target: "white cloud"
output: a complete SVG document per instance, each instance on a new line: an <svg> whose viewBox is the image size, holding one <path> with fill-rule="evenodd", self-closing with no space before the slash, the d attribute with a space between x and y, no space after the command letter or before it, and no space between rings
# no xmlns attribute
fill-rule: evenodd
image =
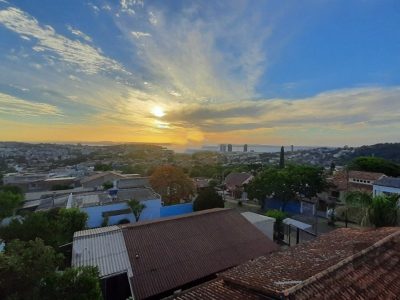
<svg viewBox="0 0 400 300"><path fill-rule="evenodd" d="M33 102L17 98L13 96L6 94L0 92L0 114L5 114L13 116L35 116L33 117L44 115L48 115L61 116L62 114L60 110L55 106L49 104L37 102Z"/></svg>
<svg viewBox="0 0 400 300"><path fill-rule="evenodd" d="M154 12L150 11L149 14L149 22L153 25L157 25L158 21L158 20Z"/></svg>
<svg viewBox="0 0 400 300"><path fill-rule="evenodd" d="M81 31L72 27L71 25L67 25L67 28L72 34L77 36L83 39L88 42L92 42L92 38L87 35Z"/></svg>
<svg viewBox="0 0 400 300"><path fill-rule="evenodd" d="M151 35L150 33L137 31L133 31L131 32L134 37L138 39L142 37L150 37Z"/></svg>
<svg viewBox="0 0 400 300"><path fill-rule="evenodd" d="M188 104L169 112L165 119L172 124L179 124L183 127L197 127L210 132L216 132L249 129L273 128L277 129L284 128L300 129L305 128L314 128L350 130L362 125L367 131L377 126L383 126L393 124L400 125L400 100L400 86L392 88L366 88L331 91L307 98L290 100L282 99L276 99L252 101L245 101L225 103L216 103L204 105L194 104Z"/></svg>
<svg viewBox="0 0 400 300"><path fill-rule="evenodd" d="M22 36L28 37L37 40L37 44L32 49L39 52L50 52L57 55L60 60L67 63L79 66L81 70L89 74L93 74L102 71L117 71L127 73L124 69L123 66L114 60L102 55L99 50L87 44L69 39L61 35L56 33L52 27L47 25L40 25L36 19L17 8L11 7L0 11L0 22L9 29Z"/></svg>

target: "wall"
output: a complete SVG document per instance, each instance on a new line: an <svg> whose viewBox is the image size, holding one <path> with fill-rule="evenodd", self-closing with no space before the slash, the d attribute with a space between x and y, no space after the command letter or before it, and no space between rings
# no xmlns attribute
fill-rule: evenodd
<svg viewBox="0 0 400 300"><path fill-rule="evenodd" d="M273 240L274 225L274 221L262 221L258 222L252 224L255 226L261 231L268 237L272 240Z"/></svg>
<svg viewBox="0 0 400 300"><path fill-rule="evenodd" d="M142 212L140 217L140 221L149 220L154 220L163 217L175 216L193 212L193 203L187 203L168 206L162 206L160 199L151 200L143 201L141 202L147 206ZM101 227L103 220L102 214L105 212L109 212L126 209L129 209L128 205L124 202L120 202L111 204L94 206L90 207L80 208L80 210L86 212L88 216L87 226L90 228ZM131 223L135 223L135 218L132 213L128 213L109 217L108 225L114 225L123 219L128 219Z"/></svg>
<svg viewBox="0 0 400 300"><path fill-rule="evenodd" d="M89 228L100 227L103 221L103 212L107 212L126 209L129 209L128 205L124 202L120 202L107 205L102 205L94 206L90 207L80 208L80 210L88 214L88 218L87 225ZM160 217L161 199L154 200L149 200L141 202L147 206L142 212L139 220L148 220L157 219ZM135 219L134 214L130 213L128 214L123 214L109 217L108 225L113 225L118 224L119 221L123 219L128 219L131 223L135 223Z"/></svg>
<svg viewBox="0 0 400 300"><path fill-rule="evenodd" d="M166 206L161 207L160 212L160 217L163 217L174 216L193 212L193 204L191 203L185 203L183 204L178 204L174 205Z"/></svg>
<svg viewBox="0 0 400 300"><path fill-rule="evenodd" d="M265 198L262 208L264 210L270 210L274 209L279 210L283 207L283 203L281 200L268 198L266 200ZM286 203L284 211L290 214L300 214L300 202L298 201L291 201L291 202Z"/></svg>

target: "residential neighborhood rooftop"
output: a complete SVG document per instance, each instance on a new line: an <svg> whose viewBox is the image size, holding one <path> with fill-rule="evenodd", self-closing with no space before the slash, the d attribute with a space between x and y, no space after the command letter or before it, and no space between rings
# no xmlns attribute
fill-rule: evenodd
<svg viewBox="0 0 400 300"><path fill-rule="evenodd" d="M343 228L324 235L313 241L296 246L283 251L276 252L263 256L231 269L218 275L218 280L193 289L178 295L176 299L201 299L201 295L206 295L211 299L222 299L227 290L234 295L240 295L240 293L251 293L257 300L266 297L280 299L395 299L400 293L400 285L397 281L400 275L400 228L383 228L375 230L366 230Z"/></svg>
<svg viewBox="0 0 400 300"><path fill-rule="evenodd" d="M374 183L376 185L390 187L396 188L400 188L400 178L392 177L384 177L378 180Z"/></svg>

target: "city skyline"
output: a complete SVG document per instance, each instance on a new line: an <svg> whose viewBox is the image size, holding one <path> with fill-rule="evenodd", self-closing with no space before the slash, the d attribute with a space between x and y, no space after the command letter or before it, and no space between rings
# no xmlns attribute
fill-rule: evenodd
<svg viewBox="0 0 400 300"><path fill-rule="evenodd" d="M179 1L168 2L131 0L111 1L66 1L61 4L46 0L39 5L31 1L0 1L0 128L0 140L35 142L96 142L100 141L169 143L183 147L227 143L242 144L335 146L372 144L382 142L397 142L400 129L400 77L397 70L400 64L400 4L396 1L338 1L332 2L308 1L303 3L263 1L225 1L221 2Z"/></svg>

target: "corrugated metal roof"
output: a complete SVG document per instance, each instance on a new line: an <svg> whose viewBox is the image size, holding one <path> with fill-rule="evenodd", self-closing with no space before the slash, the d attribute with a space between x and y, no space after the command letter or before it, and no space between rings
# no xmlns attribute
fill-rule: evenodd
<svg viewBox="0 0 400 300"><path fill-rule="evenodd" d="M132 277L132 271L127 251L121 229L117 226L109 226L105 227L81 231L74 233L72 256L72 266L97 266L102 277L123 272L128 272L128 277Z"/></svg>
<svg viewBox="0 0 400 300"><path fill-rule="evenodd" d="M122 226L123 233L133 270L132 284L137 300L155 296L201 279L264 254L270 253L278 248L272 241L237 212L225 209L212 209L173 218Z"/></svg>

